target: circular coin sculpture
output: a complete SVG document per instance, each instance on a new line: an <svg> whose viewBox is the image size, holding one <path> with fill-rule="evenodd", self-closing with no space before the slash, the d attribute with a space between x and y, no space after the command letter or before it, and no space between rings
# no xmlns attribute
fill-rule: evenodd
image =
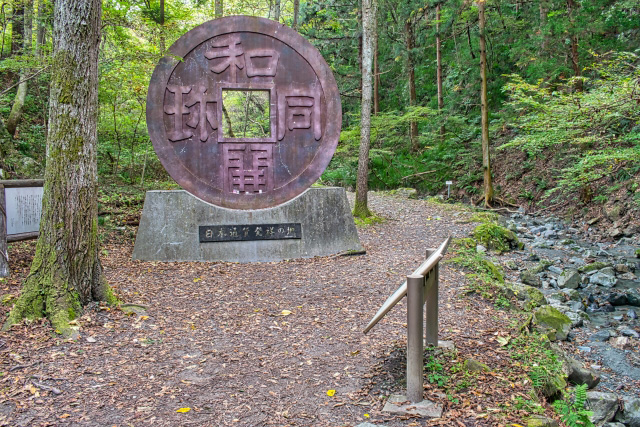
<svg viewBox="0 0 640 427"><path fill-rule="evenodd" d="M232 16L206 22L183 35L170 49L170 53L158 63L151 78L147 102L147 123L150 136L159 159L172 178L187 191L205 201L218 206L235 209L258 209L274 207L299 195L317 180L327 166L336 148L341 128L341 105L337 85L329 67L317 50L297 32L279 23L263 18L240 16Z"/></svg>

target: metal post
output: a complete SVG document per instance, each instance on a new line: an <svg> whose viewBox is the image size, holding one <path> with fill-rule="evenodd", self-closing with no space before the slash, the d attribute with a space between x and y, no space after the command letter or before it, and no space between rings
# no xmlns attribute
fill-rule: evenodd
<svg viewBox="0 0 640 427"><path fill-rule="evenodd" d="M427 345L436 346L438 345L438 302L439 280L439 264L436 264L428 274L425 281L425 286L424 299L426 304L425 311L425 341ZM427 259L436 250L434 249L427 249L426 253Z"/></svg>
<svg viewBox="0 0 640 427"><path fill-rule="evenodd" d="M407 278L407 379L407 399L413 403L417 403L423 401L423 353L424 349L423 344L423 306L424 276L420 275L409 275Z"/></svg>

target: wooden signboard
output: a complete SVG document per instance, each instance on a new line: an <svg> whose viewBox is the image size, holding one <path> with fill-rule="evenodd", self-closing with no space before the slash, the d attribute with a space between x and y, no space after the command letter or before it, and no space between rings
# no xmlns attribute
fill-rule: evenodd
<svg viewBox="0 0 640 427"><path fill-rule="evenodd" d="M0 278L9 276L8 253L8 242L38 238L39 227L42 208L43 180L0 180Z"/></svg>

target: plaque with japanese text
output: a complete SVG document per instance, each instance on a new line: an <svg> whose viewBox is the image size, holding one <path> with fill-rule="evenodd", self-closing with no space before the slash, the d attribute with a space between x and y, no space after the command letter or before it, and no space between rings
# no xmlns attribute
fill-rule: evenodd
<svg viewBox="0 0 640 427"><path fill-rule="evenodd" d="M285 223L283 224L261 224L229 225L199 226L199 233L200 242L250 241L261 240L271 240L302 239L302 228L300 223Z"/></svg>
<svg viewBox="0 0 640 427"><path fill-rule="evenodd" d="M274 207L298 196L316 181L327 166L337 146L341 125L341 105L337 85L329 67L317 50L297 32L277 22L262 18L243 16L232 16L206 22L183 35L170 49L170 53L159 62L151 78L147 102L147 124L154 148L162 164L175 181L193 195L211 204L232 209L260 209Z"/></svg>

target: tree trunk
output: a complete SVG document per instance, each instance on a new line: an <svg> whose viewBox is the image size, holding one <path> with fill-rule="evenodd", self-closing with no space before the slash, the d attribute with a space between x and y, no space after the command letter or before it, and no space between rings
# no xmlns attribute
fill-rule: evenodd
<svg viewBox="0 0 640 427"><path fill-rule="evenodd" d="M412 51L414 47L414 42L413 27L410 19L408 17L405 23L405 38L407 54L407 61L406 65L409 90L409 106L415 106L417 102L415 82L415 76L413 59L412 55ZM411 149L413 152L417 152L419 148L418 143L418 134L417 123L414 121L410 121L410 131Z"/></svg>
<svg viewBox="0 0 640 427"><path fill-rule="evenodd" d="M16 131L17 127L21 120L23 111L24 104L27 92L27 82L26 78L30 71L25 67L23 67L20 72L19 77L21 83L19 84L14 102L6 124L7 129L10 135L14 135ZM23 31L24 35L23 40L23 53L30 56L32 47L32 30L33 0L23 0L24 14L24 26Z"/></svg>
<svg viewBox="0 0 640 427"><path fill-rule="evenodd" d="M298 30L299 12L300 0L294 0L294 10L293 23L292 28L297 31Z"/></svg>
<svg viewBox="0 0 640 427"><path fill-rule="evenodd" d="M215 8L214 15L216 19L223 17L223 0L215 0Z"/></svg>
<svg viewBox="0 0 640 427"><path fill-rule="evenodd" d="M23 6L21 2L15 2L13 8L12 19L11 42L11 51L12 55L18 55L22 52L24 31L24 10Z"/></svg>
<svg viewBox="0 0 640 427"><path fill-rule="evenodd" d="M373 62L374 60L373 93L373 102L374 106L373 109L374 115L378 114L380 110L379 102L380 100L379 94L380 82L380 74L378 58L379 54L378 47L378 40L377 27L374 37L375 37L375 46L374 57Z"/></svg>
<svg viewBox="0 0 640 427"><path fill-rule="evenodd" d="M39 57L43 55L43 51L45 42L45 37L46 29L45 22L47 15L46 8L44 0L39 0L38 5L36 21L37 21L36 26L36 53Z"/></svg>
<svg viewBox="0 0 640 427"><path fill-rule="evenodd" d="M575 77L581 77L581 69L579 65L578 46L578 38L576 33L576 29L574 16L574 12L576 8L576 4L574 0L567 0L567 6L570 24L570 55L574 72ZM578 91L583 91L583 83L581 78L576 81L575 89Z"/></svg>
<svg viewBox="0 0 640 427"><path fill-rule="evenodd" d="M482 138L483 171L484 175L484 192L485 206L490 206L493 198L493 192L491 168L489 145L489 128L488 111L487 88L486 42L485 41L485 0L479 0L478 3L480 44L480 63L481 85L481 116Z"/></svg>
<svg viewBox="0 0 640 427"><path fill-rule="evenodd" d="M436 6L436 48L437 70L437 93L438 109L441 114L444 106L443 97L442 72L441 44L440 24L441 16L441 5L439 2ZM440 128L440 132L441 138L444 138L445 132L445 127L443 123Z"/></svg>
<svg viewBox="0 0 640 427"><path fill-rule="evenodd" d="M161 53L163 56L166 50L166 44L164 30L165 18L164 14L165 10L165 2L164 0L160 0L160 47Z"/></svg>
<svg viewBox="0 0 640 427"><path fill-rule="evenodd" d="M362 0L362 25L363 29L362 70L361 132L359 152L356 191L356 198L354 208L354 216L362 218L370 216L371 214L368 208L368 201L367 197L368 189L368 184L370 137L370 125L372 102L372 67L375 38L376 24L376 0Z"/></svg>
<svg viewBox="0 0 640 427"><path fill-rule="evenodd" d="M281 13L281 0L275 0L274 9L274 20L278 22L279 22Z"/></svg>
<svg viewBox="0 0 640 427"><path fill-rule="evenodd" d="M26 318L48 317L56 330L66 335L72 333L68 322L78 315L83 305L95 300L116 302L103 274L98 254L99 249L97 215L97 124L98 56L101 22L101 0L56 0L54 8L54 52L52 68L43 206L39 236L30 272L23 285L22 292L10 314L7 326Z"/></svg>

